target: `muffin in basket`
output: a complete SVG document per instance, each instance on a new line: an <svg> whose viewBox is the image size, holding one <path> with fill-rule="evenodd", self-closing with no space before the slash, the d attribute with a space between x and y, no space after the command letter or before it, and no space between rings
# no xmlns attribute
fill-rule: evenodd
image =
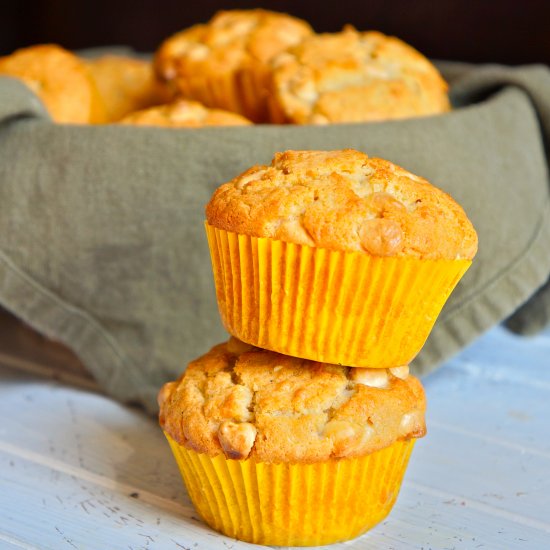
<svg viewBox="0 0 550 550"><path fill-rule="evenodd" d="M92 59L84 60L96 84L101 97L105 105L108 122L118 121L130 113L164 103L170 100L171 96L165 88L156 79L151 62L136 58L119 55L105 55Z"/></svg>
<svg viewBox="0 0 550 550"><path fill-rule="evenodd" d="M167 383L159 393L160 422L175 456L192 501L202 517L209 525L229 536L254 543L273 545L320 545L353 538L375 525L388 514L396 499L415 439L425 434L425 398L421 383L405 369L357 369L303 360L252 347L232 338L191 363L178 381Z"/></svg>
<svg viewBox="0 0 550 550"><path fill-rule="evenodd" d="M306 38L299 44L280 54L272 60L273 72L269 103L272 122L307 124L377 121L443 113L449 110L450 106L447 94L447 85L435 67L420 53L399 39L376 32L359 32L349 26L340 33L314 35Z"/></svg>
<svg viewBox="0 0 550 550"><path fill-rule="evenodd" d="M276 154L270 166L255 166L217 189L206 208L206 227L212 258L218 303L223 323L230 334L252 345L298 357L351 366L387 368L408 365L421 348L449 294L470 265L477 248L477 234L461 207L448 195L426 181L387 161L352 150L336 151L290 151Z"/></svg>
<svg viewBox="0 0 550 550"><path fill-rule="evenodd" d="M54 44L43 44L18 50L10 55L0 58L0 76L10 76L21 80L43 101L46 108L54 121L61 123L100 123L106 120L105 108L92 77L83 61L70 52Z"/></svg>
<svg viewBox="0 0 550 550"><path fill-rule="evenodd" d="M180 99L168 104L154 107L132 113L123 118L120 122L128 125L151 126L174 127L235 126L250 125L251 121L238 114L218 109L210 109L195 101Z"/></svg>
<svg viewBox="0 0 550 550"><path fill-rule="evenodd" d="M267 91L270 73L269 62L274 56L313 32L307 23L285 14L256 9L218 12L208 23L196 25L172 36L164 42L156 53L155 64L159 78L184 97L197 100L209 107L219 108L239 113L256 122L267 121Z"/></svg>

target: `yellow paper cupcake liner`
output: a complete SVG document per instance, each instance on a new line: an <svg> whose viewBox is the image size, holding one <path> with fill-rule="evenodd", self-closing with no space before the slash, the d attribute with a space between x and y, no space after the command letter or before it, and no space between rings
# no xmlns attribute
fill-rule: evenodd
<svg viewBox="0 0 550 550"><path fill-rule="evenodd" d="M350 366L384 368L408 365L424 344L446 300L472 262L468 260L424 260L413 258L374 257L362 253L334 251L233 233L215 228L205 223L212 260L218 304L222 320L228 332L245 342L266 349L297 357Z"/></svg>
<svg viewBox="0 0 550 550"><path fill-rule="evenodd" d="M305 546L322 545L351 539L367 531L388 515L397 497L415 440L399 441L387 448L364 457L348 459L331 459L325 462L313 464L268 464L250 459L242 461L226 459L223 454L213 458L188 449L178 444L166 434L193 504L206 523L219 532L237 539L258 544L287 546Z"/></svg>

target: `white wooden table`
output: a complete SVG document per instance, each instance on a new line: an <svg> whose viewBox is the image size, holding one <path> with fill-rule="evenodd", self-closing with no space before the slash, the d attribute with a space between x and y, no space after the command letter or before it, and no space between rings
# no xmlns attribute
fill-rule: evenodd
<svg viewBox="0 0 550 550"><path fill-rule="evenodd" d="M218 535L198 520L184 489L167 444L155 421L138 411L120 405L89 388L78 387L0 365L0 549L241 549L258 547ZM533 339L518 338L497 327L434 374L424 380L428 398L428 436L416 445L399 499L389 518L363 537L330 548L349 549L550 549L550 331Z"/></svg>

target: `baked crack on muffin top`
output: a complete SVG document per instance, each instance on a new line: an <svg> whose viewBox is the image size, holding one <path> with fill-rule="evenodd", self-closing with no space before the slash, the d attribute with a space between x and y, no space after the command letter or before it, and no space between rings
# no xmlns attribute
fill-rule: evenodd
<svg viewBox="0 0 550 550"><path fill-rule="evenodd" d="M354 150L334 151L288 151L276 154L270 166L255 166L217 189L206 208L207 222L216 228L256 237L265 237L298 244L342 251L367 253L374 256L411 257L423 259L472 259L477 250L477 234L462 208L447 194L423 179L386 160L369 157L365 154Z"/></svg>
<svg viewBox="0 0 550 550"><path fill-rule="evenodd" d="M228 342L214 347L211 351L192 362L179 380L165 384L159 393L160 425L176 442L198 452L214 456L224 453L227 458L238 459L253 458L263 462L312 463L334 458L363 456L389 446L395 441L423 436L425 432L424 416L426 403L423 389L418 379L408 373L408 367L385 369L353 368L305 360L253 347L232 337Z"/></svg>

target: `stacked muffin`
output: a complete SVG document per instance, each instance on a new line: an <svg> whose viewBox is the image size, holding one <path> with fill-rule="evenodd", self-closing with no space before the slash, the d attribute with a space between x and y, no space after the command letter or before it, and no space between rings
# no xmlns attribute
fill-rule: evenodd
<svg viewBox="0 0 550 550"><path fill-rule="evenodd" d="M447 297L470 264L477 248L477 235L462 209L446 194L394 164L351 150L339 151L289 151L276 155L271 166L256 166L217 189L206 209L206 224L221 317L232 338L191 363L179 381L167 383L159 393L160 419L196 508L208 524L226 534L246 541L274 545L318 545L354 538L387 516L396 498L414 441L425 434L425 399L421 383L408 372L408 362L418 353Z"/></svg>

